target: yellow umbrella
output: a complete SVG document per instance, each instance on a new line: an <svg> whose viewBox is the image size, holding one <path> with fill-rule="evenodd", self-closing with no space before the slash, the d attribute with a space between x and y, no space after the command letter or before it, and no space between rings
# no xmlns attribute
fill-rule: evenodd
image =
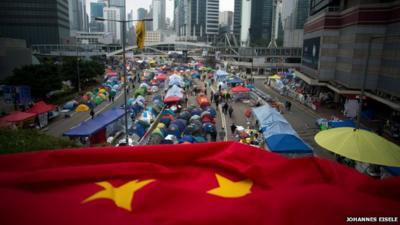
<svg viewBox="0 0 400 225"><path fill-rule="evenodd" d="M275 74L275 75L268 77L271 79L281 79L281 77L279 75Z"/></svg>
<svg viewBox="0 0 400 225"><path fill-rule="evenodd" d="M319 145L328 150L353 160L354 160L373 164L400 167L400 147L397 145L371 132L364 130L344 127L342 128L335 128L319 132L315 137L315 140Z"/></svg>
<svg viewBox="0 0 400 225"><path fill-rule="evenodd" d="M75 110L75 112L85 112L89 111L89 107L88 106L84 104L80 104Z"/></svg>

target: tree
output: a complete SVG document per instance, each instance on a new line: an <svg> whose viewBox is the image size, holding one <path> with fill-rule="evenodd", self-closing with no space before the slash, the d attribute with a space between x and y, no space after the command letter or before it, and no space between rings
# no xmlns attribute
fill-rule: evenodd
<svg viewBox="0 0 400 225"><path fill-rule="evenodd" d="M79 60L79 71L81 88L82 87L84 88L86 84L100 75L104 74L104 66L101 64L95 61L81 60ZM63 62L61 70L61 76L62 76L64 80L70 80L76 88L78 85L77 66L77 62L76 58L66 58Z"/></svg>
<svg viewBox="0 0 400 225"><path fill-rule="evenodd" d="M62 79L59 75L57 65L49 64L42 64L40 65L30 65L15 69L12 76L7 78L4 82L5 84L14 85L26 85L31 87L31 91L33 96L39 98L45 98L48 92L61 89L62 85Z"/></svg>

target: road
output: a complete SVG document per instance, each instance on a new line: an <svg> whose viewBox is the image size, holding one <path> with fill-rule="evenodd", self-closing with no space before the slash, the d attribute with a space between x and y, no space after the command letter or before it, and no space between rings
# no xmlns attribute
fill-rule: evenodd
<svg viewBox="0 0 400 225"><path fill-rule="evenodd" d="M70 118L65 118L62 116L58 116L60 117L50 123L49 124L48 128L45 132L50 135L57 137L62 137L63 133L76 126L77 126L84 121L90 120L92 118L91 117L88 110L88 112L78 112L80 113L74 112L72 113ZM114 103L106 101L99 105L94 109L96 115L97 114L106 111L112 108L113 107L118 107L124 103L124 98L122 92L120 92L116 97Z"/></svg>

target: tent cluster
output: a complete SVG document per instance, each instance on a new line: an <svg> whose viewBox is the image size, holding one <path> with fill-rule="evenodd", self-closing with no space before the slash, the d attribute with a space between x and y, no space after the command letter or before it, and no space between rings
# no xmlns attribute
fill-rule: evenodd
<svg viewBox="0 0 400 225"><path fill-rule="evenodd" d="M252 110L253 114L258 122L259 129L262 133L266 143L267 147L273 152L288 154L312 154L312 148L301 139L296 132L284 117L277 111L273 108L267 105L262 105L264 106L253 108Z"/></svg>
<svg viewBox="0 0 400 225"><path fill-rule="evenodd" d="M177 110L177 107L173 106L163 110L158 126L151 134L149 142L151 144L161 144L192 143L200 143L208 141L206 136L216 132L215 124L216 110L212 107L203 108L192 106L182 110Z"/></svg>

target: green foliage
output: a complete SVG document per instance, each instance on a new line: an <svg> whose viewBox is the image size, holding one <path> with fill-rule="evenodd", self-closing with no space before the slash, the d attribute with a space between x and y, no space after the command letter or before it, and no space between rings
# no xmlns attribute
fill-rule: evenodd
<svg viewBox="0 0 400 225"><path fill-rule="evenodd" d="M72 141L65 139L53 137L39 132L35 130L30 130L22 129L18 130L6 129L0 129L0 154L12 153L25 152L54 149L73 148L80 147Z"/></svg>
<svg viewBox="0 0 400 225"><path fill-rule="evenodd" d="M6 78L5 83L11 85L26 85L31 86L32 95L39 98L45 98L46 94L51 91L60 89L62 86L62 79L60 75L59 77L58 69L57 65L49 64L42 64L40 65L30 65L15 69L13 72L13 76Z"/></svg>
<svg viewBox="0 0 400 225"><path fill-rule="evenodd" d="M104 66L101 64L95 61L79 60L79 64L80 78L81 87L83 88L94 79L100 75L104 74ZM77 68L77 62L76 58L68 58L64 59L63 64L61 70L61 76L62 76L64 80L71 80L71 81L76 88L78 83Z"/></svg>

